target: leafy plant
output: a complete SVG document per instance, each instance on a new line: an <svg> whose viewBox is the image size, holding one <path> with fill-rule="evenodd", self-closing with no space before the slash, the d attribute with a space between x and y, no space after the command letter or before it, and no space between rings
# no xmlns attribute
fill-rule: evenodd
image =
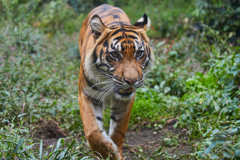
<svg viewBox="0 0 240 160"><path fill-rule="evenodd" d="M223 34L227 34L232 32L236 34L232 36L227 40L232 43L237 43L237 39L239 39L240 33L239 27L240 23L240 2L237 0L228 1L222 0L214 1L216 0L197 0L196 3L196 8L194 12L195 16L196 16L206 24L212 28L218 31L221 35ZM210 36L209 39L216 38L211 36Z"/></svg>
<svg viewBox="0 0 240 160"><path fill-rule="evenodd" d="M189 29L195 30L192 23L200 19L209 23L214 16L207 16L199 12L199 19L195 19L191 14L195 5L189 1L164 1L160 3L156 1L147 1L143 3L137 3L125 0L120 2L108 1L109 4L116 4L123 8L133 22L138 20L145 11L152 20L152 24L157 32L150 31L148 35L159 38L151 41L156 60L153 69L146 78L146 82L143 87L137 90L135 101L131 114L129 128L133 130L140 130L147 126L149 130L153 126L154 136L158 136L158 132L164 132L169 126L174 127L177 133L155 143L154 148L151 152L144 154L144 145L138 145L132 148L136 148L135 156L144 159L154 159L155 157L165 159L219 159L223 158L234 159L239 159L240 101L240 59L239 48L228 43L229 39L235 34L229 32L236 31L232 26L226 30L217 27L204 25L204 30L193 35L188 33ZM78 33L82 22L87 14L88 10L99 3L94 1L87 2L80 0L56 1L9 1L1 0L0 5L1 20L0 45L0 152L1 159L7 158L11 159L73 159L96 158L87 148L84 143L83 127L80 119L77 98L78 71L80 63L78 48ZM61 130L66 133L66 138L59 139L56 144L51 145L46 148L44 141L40 139L36 140L36 132L41 121L56 122ZM216 7L215 2L206 8L204 3L197 6L203 8L198 11L205 11L206 15L214 8L217 22L224 12L228 17L230 12L238 13L236 6L231 6L234 2L221 3ZM187 143L192 149L181 155L179 153L179 146ZM107 109L103 122L110 122L110 109ZM168 119L178 119L175 124L168 125ZM159 39L160 34L167 37L175 37L172 39ZM224 22L231 22L224 16ZM210 35L212 42L208 40Z"/></svg>

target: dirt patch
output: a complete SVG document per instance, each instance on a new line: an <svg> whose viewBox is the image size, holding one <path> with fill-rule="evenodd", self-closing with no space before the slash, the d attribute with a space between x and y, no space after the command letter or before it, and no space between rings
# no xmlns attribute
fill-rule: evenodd
<svg viewBox="0 0 240 160"><path fill-rule="evenodd" d="M123 147L123 155L126 160L141 159L165 159L162 157L169 156L178 156L174 159L181 159L181 156L188 154L191 150L191 145L184 143L175 143L174 138L179 141L178 137L179 138L182 134L180 130L173 127L173 126L177 121L176 119L172 119L167 121L167 125L164 126L164 128L156 130L156 128L144 128L140 130L136 131L129 131L126 133L124 146ZM47 147L51 145L56 144L59 138L63 138L67 136L66 135L55 121L47 121L43 120L37 125L36 129L37 128L35 136L38 142L41 139L43 139L43 148L51 151Z"/></svg>
<svg viewBox="0 0 240 160"><path fill-rule="evenodd" d="M57 138L62 138L66 137L66 134L62 131L57 122L56 122L52 120L49 121L45 120L41 120L36 126L35 137L41 139L48 139L55 138L59 139Z"/></svg>
<svg viewBox="0 0 240 160"><path fill-rule="evenodd" d="M125 144L130 145L139 145L144 144L148 142L156 141L161 140L162 137L164 137L165 133L161 131L156 131L153 129L143 129L139 131L138 132L134 131L127 132L125 138ZM157 134L152 134L155 132Z"/></svg>
<svg viewBox="0 0 240 160"><path fill-rule="evenodd" d="M153 129L155 128L147 129L145 128L137 132L135 131L130 131L126 133L125 142L125 144L123 148L123 155L125 159L125 160L142 159L165 159L167 155L169 158L178 159L182 159L181 157L191 152L191 145L183 142L178 143L179 141L180 136L178 135L184 136L182 135L186 133L182 133L179 129L174 128L173 126L177 121L178 120L174 118L169 120L168 119L166 126L163 127L165 128L158 130Z"/></svg>
<svg viewBox="0 0 240 160"><path fill-rule="evenodd" d="M43 142L43 150L47 149L47 150L49 153L53 147L46 149L48 148L47 147L52 145L56 145L57 142L59 138L63 138L67 136L66 135L61 129L57 122L50 120L50 121L42 119L36 126L35 124L35 128L34 133L35 131L34 140L35 142L39 142L42 138Z"/></svg>

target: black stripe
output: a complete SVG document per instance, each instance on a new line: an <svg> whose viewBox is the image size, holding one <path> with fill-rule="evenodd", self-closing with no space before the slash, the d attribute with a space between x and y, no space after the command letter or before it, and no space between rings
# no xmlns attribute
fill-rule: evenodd
<svg viewBox="0 0 240 160"><path fill-rule="evenodd" d="M90 17L95 14L98 15L100 15L109 10L114 9L112 7L105 4L103 4L102 6L101 4L101 8L100 6L97 10L96 8L92 13L90 13L89 17Z"/></svg>
<svg viewBox="0 0 240 160"><path fill-rule="evenodd" d="M113 15L113 19L120 19L120 16L116 14L117 15Z"/></svg>
<svg viewBox="0 0 240 160"><path fill-rule="evenodd" d="M145 56L144 54L145 58L143 59L141 60L144 61L144 64L147 58L147 56L144 52ZM142 58L141 56L140 59Z"/></svg>
<svg viewBox="0 0 240 160"><path fill-rule="evenodd" d="M122 120L122 119L117 120L115 116L111 115L111 119L115 122L118 122Z"/></svg>
<svg viewBox="0 0 240 160"><path fill-rule="evenodd" d="M128 30L124 29L124 32L132 32L138 35L139 35L138 32L137 32L133 30Z"/></svg>
<svg viewBox="0 0 240 160"><path fill-rule="evenodd" d="M103 43L103 47L108 47L108 40L107 40Z"/></svg>
<svg viewBox="0 0 240 160"><path fill-rule="evenodd" d="M108 14L106 15L100 15L101 20L102 19L106 17L112 16L114 14L122 13L122 11L120 10L109 10Z"/></svg>
<svg viewBox="0 0 240 160"><path fill-rule="evenodd" d="M98 44L101 44L105 39L109 39L109 37L110 33L107 33L107 34L104 39L103 39L100 41L98 41Z"/></svg>
<svg viewBox="0 0 240 160"><path fill-rule="evenodd" d="M148 65L148 61L146 61L145 66L146 68Z"/></svg>
<svg viewBox="0 0 240 160"><path fill-rule="evenodd" d="M126 112L126 110L125 109L121 110L118 109L120 108L114 109L116 108L112 109L111 107L111 113L116 115Z"/></svg>
<svg viewBox="0 0 240 160"><path fill-rule="evenodd" d="M100 56L101 58L104 52L102 48L100 52Z"/></svg>
<svg viewBox="0 0 240 160"><path fill-rule="evenodd" d="M126 37L122 36L119 36L119 37L114 38L114 40L118 40L118 41ZM130 35L128 35L128 38L135 39L139 39L137 37Z"/></svg>
<svg viewBox="0 0 240 160"><path fill-rule="evenodd" d="M139 35L139 33L133 30L129 30L125 29L122 27L122 28L115 31L110 35L113 36L119 33L120 32L131 32L136 34Z"/></svg>
<svg viewBox="0 0 240 160"><path fill-rule="evenodd" d="M107 55L106 57L106 61L110 63L113 61L109 58L111 57Z"/></svg>
<svg viewBox="0 0 240 160"><path fill-rule="evenodd" d="M102 118L97 116L96 115L97 120L102 121Z"/></svg>
<svg viewBox="0 0 240 160"><path fill-rule="evenodd" d="M137 81L141 82L143 80L143 76L142 74L142 78L141 78Z"/></svg>
<svg viewBox="0 0 240 160"><path fill-rule="evenodd" d="M118 25L113 25L109 27L111 30L119 28L118 27Z"/></svg>
<svg viewBox="0 0 240 160"><path fill-rule="evenodd" d="M113 108L115 107L111 108L112 111L118 111L119 108L117 107ZM115 101L117 101L116 99Z"/></svg>
<svg viewBox="0 0 240 160"><path fill-rule="evenodd" d="M133 29L133 26L129 24L131 23L121 21L114 21L112 22L107 25L110 29L115 29L119 28L120 25L124 25L124 28Z"/></svg>
<svg viewBox="0 0 240 160"><path fill-rule="evenodd" d="M128 35L128 37L134 39L139 39L137 37L130 35Z"/></svg>
<svg viewBox="0 0 240 160"><path fill-rule="evenodd" d="M111 69L111 68L115 68L116 70L116 65L117 64L113 63L108 65L110 65L110 71Z"/></svg>
<svg viewBox="0 0 240 160"><path fill-rule="evenodd" d="M98 62L97 61L97 59L96 48L93 52L94 59L94 63Z"/></svg>
<svg viewBox="0 0 240 160"><path fill-rule="evenodd" d="M86 97L88 97L93 104L99 107L102 107L103 103L101 101L94 98L89 95L82 89L82 90Z"/></svg>
<svg viewBox="0 0 240 160"><path fill-rule="evenodd" d="M95 90L100 90L95 86L94 85L91 81L88 80L84 72L84 69L81 70L83 70L83 74L86 81L89 87L90 87Z"/></svg>
<svg viewBox="0 0 240 160"><path fill-rule="evenodd" d="M120 31L121 30L117 30L110 35L113 36L119 33Z"/></svg>
<svg viewBox="0 0 240 160"><path fill-rule="evenodd" d="M131 23L131 25L127 23L123 22L121 23L124 24L124 28L126 28L133 29L134 27L134 25L133 27Z"/></svg>
<svg viewBox="0 0 240 160"><path fill-rule="evenodd" d="M150 60L150 55L151 51L150 50L150 46L148 49L148 54Z"/></svg>
<svg viewBox="0 0 240 160"><path fill-rule="evenodd" d="M100 67L106 66L108 69L109 71L110 68L107 64L103 63L102 63L99 65L97 66Z"/></svg>
<svg viewBox="0 0 240 160"><path fill-rule="evenodd" d="M115 128L114 127L114 131L119 134L122 135L123 139L125 136L125 134L124 133L120 131Z"/></svg>
<svg viewBox="0 0 240 160"><path fill-rule="evenodd" d="M117 40L114 44L114 48L118 42Z"/></svg>
<svg viewBox="0 0 240 160"><path fill-rule="evenodd" d="M119 37L114 38L114 40L120 40L124 38L123 36L119 36Z"/></svg>

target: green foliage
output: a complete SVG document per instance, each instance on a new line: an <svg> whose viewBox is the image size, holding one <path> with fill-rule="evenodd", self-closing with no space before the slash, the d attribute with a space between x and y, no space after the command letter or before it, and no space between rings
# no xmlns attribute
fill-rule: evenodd
<svg viewBox="0 0 240 160"><path fill-rule="evenodd" d="M75 19L77 19L77 16L73 9L69 6L63 1L51 1L51 2L44 5L43 8L38 16L39 20L40 21L35 23L37 24L35 25L43 27L44 31L48 33L54 33L57 31L64 31L68 33L71 33L77 29L78 30L79 30L80 26Z"/></svg>
<svg viewBox="0 0 240 160"><path fill-rule="evenodd" d="M8 20L12 23L17 24L22 21L29 22L34 19L35 19L35 12L40 2L40 0L34 0L30 1L24 0L14 0L10 1L6 0L1 0L0 3L1 10L0 11L1 16L1 20Z"/></svg>
<svg viewBox="0 0 240 160"><path fill-rule="evenodd" d="M34 145L34 144L32 140L28 138L30 134L29 128L25 126L24 127L24 122L22 117L25 115L26 117L26 113L23 113L14 118L13 116L13 119L11 119L12 117L9 117L5 115L1 116L1 125L5 123L8 124L3 127L0 128L0 139L1 139L0 143L0 147L3 154L3 155L0 156L7 158L8 160L11 156L11 158L19 157L23 158L24 156L30 148L31 149ZM18 125L17 127L15 123L11 123L11 121L14 121L15 118L19 120L21 125L17 124ZM27 136L22 136L25 134Z"/></svg>
<svg viewBox="0 0 240 160"><path fill-rule="evenodd" d="M83 134L83 127L80 119L77 98L78 89L77 84L80 61L78 49L78 34L81 24L86 16L88 11L101 2L112 4L122 7L133 22L137 21L145 11L150 17L153 25L157 32L149 31L149 36L178 37L173 40L159 40L151 41L156 58L155 64L152 71L148 75L146 83L143 87L137 90L135 102L131 114L130 129L137 129L147 126L154 126L155 130L162 129L168 119L177 118L178 122L173 126L180 131L186 130L186 136L193 150L184 157L191 159L218 159L223 158L236 159L240 157L240 145L239 140L240 118L240 58L239 47L235 47L228 44L228 39L232 37L235 31L238 20L229 18L233 14L238 13L238 7L232 6L237 1L227 2L226 4L214 2L197 1L197 5L200 17L195 21L191 15L194 5L191 1L160 1L148 1L141 3L136 3L132 1L87 1L80 0L56 1L42 1L34 0L12 1L0 0L1 24L0 45L0 158L14 159L55 159L94 158L91 156L79 157L92 154L83 144L84 138L77 141ZM44 141L40 140L37 144L33 139L35 126L43 119L57 121L62 129L68 133L67 138L59 140L55 146L49 146L48 152L43 148ZM180 157L169 152L164 147L177 147L185 140L175 135L164 139L160 144L164 146L159 146L153 154L161 156L165 159L175 159ZM191 23L200 19L209 22L214 18L214 25L204 26L205 31L189 37L184 37L186 29L194 28ZM110 122L110 110L107 110L104 122ZM212 38L212 45L208 44L208 37ZM140 147L139 152L144 151Z"/></svg>
<svg viewBox="0 0 240 160"><path fill-rule="evenodd" d="M160 2L158 1L145 1L140 3L136 3L136 1L129 1L127 5L121 7L126 12L130 19L133 24L145 13L148 15L151 20L151 24L154 28L157 31L155 32L151 29L148 34L152 37L171 37L171 38L175 37L184 33L185 28L184 23L184 19L187 19L188 23L191 21L191 14L194 8L194 4L189 0L177 0L179 1L171 0L172 1L166 0L164 0Z"/></svg>
<svg viewBox="0 0 240 160"><path fill-rule="evenodd" d="M12 28L8 26L3 28L1 33L3 38L4 44L2 42L0 57L5 59L0 62L0 84L0 115L7 113L11 114L13 116L19 115L19 107L25 106L24 112L29 112L30 122L33 123L38 122L40 117L50 116L50 115L63 121L63 122L73 118L70 116L66 118L61 118L61 113L68 113L72 115L79 115L79 111L78 107L77 98L77 77L78 73L79 59L76 59L76 55L74 51L74 41L71 36L67 37L66 36L58 37L57 41L53 39L48 39L46 35L43 34L36 29L29 27L22 30L22 26ZM72 121L73 125L66 125L67 128L72 127L82 127L77 118L77 121ZM6 35L10 33L14 33L17 32L21 34L15 34L16 38L9 39ZM61 56L58 55L62 52ZM75 40L77 42L77 36ZM48 45L50 43L53 45ZM70 110L66 108L71 108Z"/></svg>
<svg viewBox="0 0 240 160"><path fill-rule="evenodd" d="M197 0L196 3L196 10L194 11L194 15L196 16L206 24L213 28L214 29L220 32L220 34L224 34L233 32L236 35L232 35L229 40L232 43L237 43L237 40L240 36L240 32L239 28L240 22L240 2L237 0L226 1L224 0ZM211 38L215 38L213 37L208 37Z"/></svg>
<svg viewBox="0 0 240 160"><path fill-rule="evenodd" d="M93 0L67 0L67 3L74 8L74 10L78 13L87 13L91 11L92 9L93 8L102 4L110 2L110 0L99 0L97 1ZM114 5L114 4L115 3L111 4Z"/></svg>
<svg viewBox="0 0 240 160"><path fill-rule="evenodd" d="M167 92L165 90L165 95L156 85L153 89L149 88L145 88L139 89L139 90L136 95L136 99L131 113L132 117L130 124L132 126L137 126L138 128L138 122L140 121L147 120L150 122L158 121L162 120L162 124L165 121L161 118L168 118L175 115L175 113L171 113L171 109L175 108L176 106L177 97L173 96L166 96Z"/></svg>
<svg viewBox="0 0 240 160"><path fill-rule="evenodd" d="M62 139L59 139L55 147L55 149L53 145L48 147L47 149L51 151L50 154L45 150L43 148L43 140L39 140L41 141L39 143L35 143L33 140L33 134L30 132L26 122L23 119L23 117L28 115L25 113L23 113L11 119L11 117L6 114L1 118L1 123L5 123L4 127L0 128L0 147L1 151L0 156L2 157L1 160L4 159L56 159L60 160L65 159L76 159L76 156L77 158L79 154L85 155L85 153L78 150L79 146L83 144L80 143L76 144L76 140L73 140L70 144ZM13 122L16 118L19 124ZM85 156L80 159L83 159L87 158L90 156ZM62 146L66 146L65 149L61 149Z"/></svg>
<svg viewBox="0 0 240 160"><path fill-rule="evenodd" d="M235 151L237 151L240 145L235 143L239 141L239 133L238 129L240 128L239 120L240 114L239 106L240 102L238 90L239 90L240 68L240 54L235 54L233 50L231 54L226 53L220 56L214 47L213 50L217 57L210 59L209 60L210 69L206 74L198 73L193 77L187 80L186 85L188 91L182 99L183 104L189 105L195 107L181 115L178 123L184 127L190 128L190 131L194 132L195 126L199 125L198 127L199 132L194 134L194 137L198 135L198 134L203 135L203 142L210 147L202 150L202 145L199 149L198 154L201 158L210 155L212 160L215 157L222 157L231 158L235 157Z"/></svg>
<svg viewBox="0 0 240 160"><path fill-rule="evenodd" d="M169 46L162 46L162 42L158 42L159 49L156 50L156 55L163 50L163 53L156 57L156 64L149 76L149 81L151 88L145 89L141 89L137 95L135 105L132 111L132 118L135 123L142 120L151 120L165 121L170 117L177 117L178 121L174 126L188 130L188 139L200 139L193 145L196 145L196 152L188 155L198 159L239 158L239 136L240 122L239 124L240 110L239 108L240 100L239 88L240 84L240 60L239 47L230 47L226 42L227 37L221 37L215 34L215 38L219 43L212 45L204 44L205 40L205 35L203 34L201 39L197 41L191 38L185 39L183 44L181 40ZM183 92L179 95L176 91ZM170 140L166 139L167 144Z"/></svg>
<svg viewBox="0 0 240 160"><path fill-rule="evenodd" d="M3 10L0 10L2 20L8 20L16 25L23 22L34 27L39 28L45 32L50 36L58 31L59 32L70 34L74 32L79 30L84 19L85 18L83 13L77 15L72 7L68 5L66 1L56 0L58 1L51 1L47 2L38 0L26 1L18 1L16 0L10 1L0 0L0 6Z"/></svg>

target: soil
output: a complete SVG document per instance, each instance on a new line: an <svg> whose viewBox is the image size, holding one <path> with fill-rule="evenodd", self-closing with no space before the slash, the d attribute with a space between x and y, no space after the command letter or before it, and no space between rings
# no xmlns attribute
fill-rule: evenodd
<svg viewBox="0 0 240 160"><path fill-rule="evenodd" d="M43 148L44 150L47 149L48 152L52 151L51 150L51 148L47 148L48 147L52 145L56 145L57 142L59 138L63 138L67 136L66 135L61 129L57 123L57 122L50 120L52 121L41 120L35 127L36 129L34 130L35 134L34 137L35 137L34 141L38 143L41 138L43 141Z"/></svg>
<svg viewBox="0 0 240 160"><path fill-rule="evenodd" d="M177 121L176 119L172 119L166 122L168 123L161 129L156 130L156 128L144 128L137 131L127 131L125 138L125 142L123 148L123 156L125 160L142 159L164 159L163 154L170 156L173 155L177 156L176 159L181 159L181 156L186 155L191 152L191 145L185 143L177 144L173 145L164 143L164 138L174 137L172 136L178 137L183 134L180 130L173 128L173 126ZM46 148L52 145L56 145L58 139L66 137L66 135L61 129L57 123L53 121L43 121L38 124L35 136L36 140L43 139L43 149L51 150Z"/></svg>

